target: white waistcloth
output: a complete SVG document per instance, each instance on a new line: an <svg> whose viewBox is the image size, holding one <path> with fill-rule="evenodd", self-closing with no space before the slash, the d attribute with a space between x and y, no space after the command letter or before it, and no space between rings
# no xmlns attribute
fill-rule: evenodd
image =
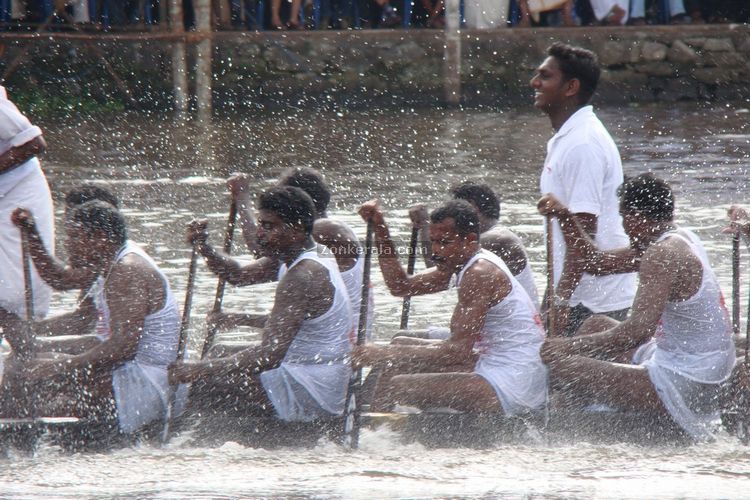
<svg viewBox="0 0 750 500"><path fill-rule="evenodd" d="M474 347L479 356L474 372L484 378L494 389L506 415L510 416L541 408L547 400L547 369L543 364L539 352L545 337L539 314L525 290L513 276L501 258L489 251L482 249L468 261L458 275L457 284L459 288L464 274L478 259L486 260L498 267L511 281L511 291L502 301L491 308L488 313L478 341Z"/></svg>
<svg viewBox="0 0 750 500"><path fill-rule="evenodd" d="M52 201L47 181L36 158L32 158L23 165L5 174L0 175L0 307L23 318L26 313L20 230L11 221L11 215L16 208L26 208L32 212L40 235L48 251L54 254L54 218ZM43 318L48 311L51 294L51 289L40 277L35 267L32 264L32 289L34 300L34 311L37 319ZM8 182L12 175L12 182ZM25 174L19 177L18 173Z"/></svg>
<svg viewBox="0 0 750 500"><path fill-rule="evenodd" d="M346 287L342 279L335 258L321 257L318 252L326 252L325 247L318 245L315 249L305 252L280 273L280 280L284 279L289 270L303 260L312 260L325 267L334 289L334 300L329 310L316 318L304 320L279 367L262 372L260 376L261 383L279 418L286 421L310 421L325 415L339 415L343 413L348 383L351 373L347 358L351 351L352 313Z"/></svg>
<svg viewBox="0 0 750 500"><path fill-rule="evenodd" d="M551 193L574 213L587 213L597 216L596 244L600 250L609 250L628 246L629 240L624 231L619 213L619 202L617 190L623 181L622 165L616 145L590 106L584 106L571 116L548 143L545 164L541 175L540 186L542 194ZM617 311L631 306L635 293L635 273L595 276L585 273L570 300L572 306L582 304L595 313ZM566 247L557 219L553 219L554 265L554 280L557 285L561 275Z"/></svg>
<svg viewBox="0 0 750 500"><path fill-rule="evenodd" d="M502 28L506 27L509 5L509 0L466 0L464 4L464 19L467 28L476 29L485 29Z"/></svg>

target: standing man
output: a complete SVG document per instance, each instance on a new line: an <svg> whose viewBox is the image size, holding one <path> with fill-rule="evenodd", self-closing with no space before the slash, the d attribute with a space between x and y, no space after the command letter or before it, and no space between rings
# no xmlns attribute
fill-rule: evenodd
<svg viewBox="0 0 750 500"><path fill-rule="evenodd" d="M547 114L556 133L549 142L540 184L542 194L552 194L565 205L602 250L606 250L627 246L628 242L618 210L617 190L623 181L621 159L616 145L588 103L594 92L600 76L600 68L595 54L590 51L556 42L547 49L548 56L538 68L530 83L535 92L534 106ZM554 314L556 330L550 334L573 335L584 320L593 314L604 314L618 320L625 319L635 293L635 274L631 273L605 276L596 276L584 272L584 262L574 250L566 246L559 223L556 219L553 224L554 258L554 290L547 290L550 297L548 314Z"/></svg>
<svg viewBox="0 0 750 500"><path fill-rule="evenodd" d="M16 352L24 349L23 322L26 314L20 232L11 220L11 214L18 206L30 209L36 216L39 235L50 252L54 252L54 230L52 201L49 188L36 155L42 153L46 147L41 130L29 121L8 98L4 87L0 86L0 328ZM52 290L42 281L36 271L32 270L32 286L34 298L34 311L39 318L46 315Z"/></svg>

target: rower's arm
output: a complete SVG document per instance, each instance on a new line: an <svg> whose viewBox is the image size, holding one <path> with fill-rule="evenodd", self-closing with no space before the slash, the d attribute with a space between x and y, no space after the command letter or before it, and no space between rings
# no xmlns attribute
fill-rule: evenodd
<svg viewBox="0 0 750 500"><path fill-rule="evenodd" d="M0 174L7 172L24 163L33 157L46 151L46 143L42 136L37 136L24 144L10 149L0 156Z"/></svg>
<svg viewBox="0 0 750 500"><path fill-rule="evenodd" d="M97 318L95 306L91 298L86 298L79 306L76 310L49 318L35 323L34 326L34 332L37 337L42 337L68 335L80 335L85 333L93 328Z"/></svg>
<svg viewBox="0 0 750 500"><path fill-rule="evenodd" d="M581 258L583 262L584 271L594 275L605 275L632 272L637 272L643 251L629 247L604 251L599 250L593 238L593 233L587 230L580 218L571 212L551 194L547 194L538 201L539 212L543 215L557 216L567 247L574 250Z"/></svg>
<svg viewBox="0 0 750 500"><path fill-rule="evenodd" d="M360 209L360 213L365 220L373 222L373 228L375 244L378 254L378 262L386 284L391 294L398 297L411 296L434 293L448 288L451 276L448 272L442 271L435 267L409 277L399 260L397 250L393 241L379 205L375 200L363 205Z"/></svg>
<svg viewBox="0 0 750 500"><path fill-rule="evenodd" d="M627 319L614 328L600 333L564 339L570 346L569 353L590 356L601 354L608 355L618 354L636 347L652 337L658 325L676 279L680 265L679 258L666 245L654 244L648 250L642 260L639 275L639 285L630 314Z"/></svg>
<svg viewBox="0 0 750 500"><path fill-rule="evenodd" d="M555 291L556 295L566 300L570 299L581 280L586 268L586 262L585 258L578 250L575 246L566 245L566 249L561 276ZM590 214L580 213L578 214L572 214L583 231L587 234L592 236L596 233L597 223L597 216Z"/></svg>
<svg viewBox="0 0 750 500"><path fill-rule="evenodd" d="M88 268L74 268L67 266L48 252L40 235L32 214L27 209L19 208L12 213L12 220L28 237L30 255L39 274L45 282L55 289L61 291L88 288L96 278L95 270Z"/></svg>
<svg viewBox="0 0 750 500"><path fill-rule="evenodd" d="M275 281L278 273L279 265L278 260L267 257L258 258L244 266L234 259L214 249L208 242L208 235L207 220L196 220L189 223L187 239L191 245L196 245L199 252L205 259L210 270L219 277L236 286L243 286L260 283Z"/></svg>
<svg viewBox="0 0 750 500"><path fill-rule="evenodd" d="M358 364L367 365L384 362L390 365L409 367L417 365L434 367L468 363L473 361L473 347L479 339L488 313L491 307L504 299L511 290L511 283L508 277L491 263L484 261L478 261L464 274L461 286L458 291L458 301L451 319L451 337L432 346L426 345L415 345L393 344L386 346L365 346L357 349L355 359Z"/></svg>

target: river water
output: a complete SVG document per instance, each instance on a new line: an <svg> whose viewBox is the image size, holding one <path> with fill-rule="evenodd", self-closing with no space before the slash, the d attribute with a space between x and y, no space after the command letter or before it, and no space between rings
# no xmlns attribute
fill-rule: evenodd
<svg viewBox="0 0 750 500"><path fill-rule="evenodd" d="M133 238L161 264L179 297L183 297L190 248L184 243L184 226L194 217L209 218L213 243L220 245L228 204L223 180L234 170L248 173L259 192L288 167L306 165L322 169L335 192L331 214L351 224L361 236L365 228L354 212L359 203L376 196L381 199L394 234L408 238L407 208L418 201L433 206L445 197L450 185L468 179L488 182L503 199L501 220L525 240L541 290L544 284L543 269L542 219L533 210L538 194L538 178L551 128L546 118L532 109L516 111L476 111L412 110L268 114L215 118L212 125L176 122L159 114L117 115L106 119L76 118L42 124L50 147L43 163L56 199L59 222L64 191L82 182L95 182L113 190L121 199ZM428 450L417 444L401 445L396 432L383 428L363 431L360 451L348 452L325 440L313 449L266 450L229 443L214 449L192 445L188 435L177 436L166 449L144 446L100 454L68 455L51 446L43 446L34 458L15 454L0 463L0 496L12 498L46 497L203 498L497 498L566 497L630 498L750 498L750 450L723 436L716 443L683 447L607 446L576 442L552 446L534 443L483 450ZM730 203L750 203L750 110L735 106L699 106L692 104L603 109L599 113L620 147L626 175L650 171L672 182L677 196L677 222L701 235L728 297L731 283L730 240L720 232ZM190 349L199 349L204 331L203 319L212 304L216 280L200 264L193 305ZM450 293L413 299L410 327L447 324L454 301ZM398 324L401 301L389 296L375 265L376 335L381 341L390 338ZM264 312L271 305L273 286L227 290L225 309ZM74 307L75 293L55 295L53 313ZM252 338L251 333L241 332L223 337L227 341ZM243 244L235 244L234 254L245 255Z"/></svg>

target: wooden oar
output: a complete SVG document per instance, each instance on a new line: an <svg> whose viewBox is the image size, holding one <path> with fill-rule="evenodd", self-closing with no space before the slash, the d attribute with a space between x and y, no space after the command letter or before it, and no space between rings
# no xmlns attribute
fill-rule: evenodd
<svg viewBox="0 0 750 500"><path fill-rule="evenodd" d="M407 272L410 276L414 273L416 261L416 248L418 243L419 227L413 226L411 233L411 237L409 245L409 250L407 266ZM404 330L407 329L410 310L410 296L406 296L403 300L401 320L400 325L400 329Z"/></svg>
<svg viewBox="0 0 750 500"><path fill-rule="evenodd" d="M189 327L196 270L198 253L197 246L194 242L192 249L189 267L187 287L178 340L176 360L181 361L184 357L187 341L187 332ZM169 400L164 421L164 426L161 437L162 444L168 443L171 424L176 397L179 385L170 388Z"/></svg>
<svg viewBox="0 0 750 500"><path fill-rule="evenodd" d="M24 339L21 346L13 346L20 361L29 361L33 355L34 331L34 305L32 283L31 263L28 236L22 229L21 231L21 241L23 265L24 282L25 302L26 313L24 327Z"/></svg>
<svg viewBox="0 0 750 500"><path fill-rule="evenodd" d="M739 335L740 331L740 237L739 233L734 233L732 241L732 318L733 331L735 335Z"/></svg>
<svg viewBox="0 0 750 500"><path fill-rule="evenodd" d="M361 387L362 368L353 372L349 383L344 413L344 442L354 449L358 448L359 442L360 420L361 410L358 404L359 391ZM360 313L357 334L357 346L365 344L366 336L367 316L369 304L371 260L372 260L373 226L372 222L368 222L366 233L363 276L361 294Z"/></svg>
<svg viewBox="0 0 750 500"><path fill-rule="evenodd" d="M547 310L546 324L547 332L550 336L555 334L555 324L553 310L554 304L553 300L554 294L554 258L553 231L552 216L547 215L545 219L546 239L546 260L547 282L546 306Z"/></svg>
<svg viewBox="0 0 750 500"><path fill-rule="evenodd" d="M225 254L230 255L234 233L237 211L236 203L233 201L230 205L228 222L227 223L223 248ZM214 324L207 325L207 332L201 354L201 359L204 359L213 345L218 327ZM222 308L223 299L226 282L223 278L219 278L215 299L212 311L214 313L219 313Z"/></svg>

